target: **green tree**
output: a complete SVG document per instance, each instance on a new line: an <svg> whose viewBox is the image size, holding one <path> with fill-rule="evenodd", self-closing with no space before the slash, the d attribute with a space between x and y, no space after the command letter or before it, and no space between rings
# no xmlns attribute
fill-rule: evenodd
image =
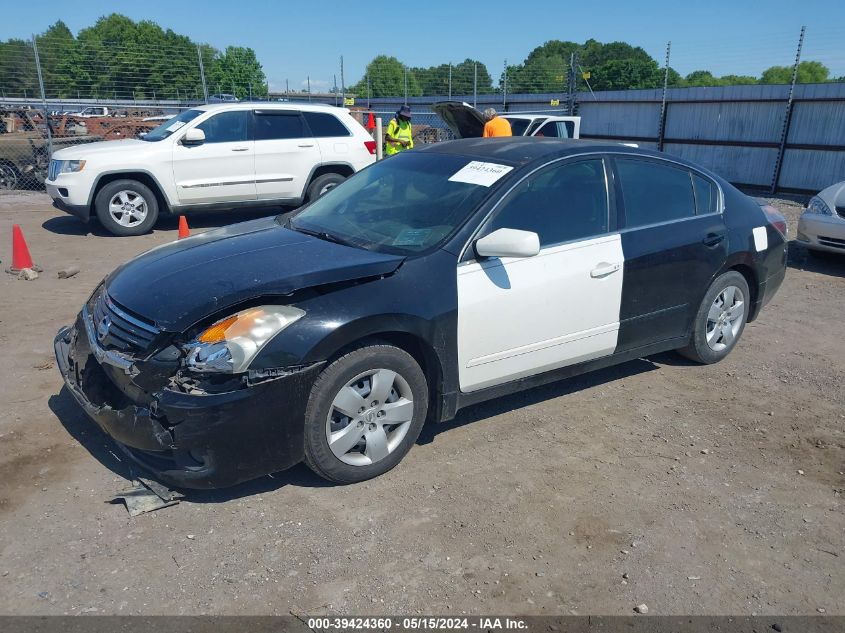
<svg viewBox="0 0 845 633"><path fill-rule="evenodd" d="M214 57L210 66L206 71L209 83L217 91L234 94L239 98L266 96L266 77L253 49L240 47L227 47L225 52Z"/></svg>
<svg viewBox="0 0 845 633"><path fill-rule="evenodd" d="M799 64L796 81L799 83L822 83L828 81L829 75L829 69L820 62L816 61L806 61ZM764 71L761 76L760 83L765 84L787 84L791 83L792 73L792 68L784 66L772 66Z"/></svg>
<svg viewBox="0 0 845 633"><path fill-rule="evenodd" d="M40 96L34 53L31 42L18 39L10 39L5 42L0 43L0 88L2 96L13 97L35 97Z"/></svg>
<svg viewBox="0 0 845 633"><path fill-rule="evenodd" d="M390 97L403 96L405 92L405 66L395 57L383 55L378 55L367 65L364 76L359 82L348 88L349 92L356 94L360 97L367 98L369 82L369 94L373 97ZM408 81L408 96L419 96L423 94L416 76L410 70L407 77Z"/></svg>

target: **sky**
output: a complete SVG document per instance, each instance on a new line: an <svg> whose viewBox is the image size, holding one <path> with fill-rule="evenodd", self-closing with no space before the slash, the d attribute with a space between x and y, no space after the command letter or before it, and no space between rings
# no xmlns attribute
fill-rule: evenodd
<svg viewBox="0 0 845 633"><path fill-rule="evenodd" d="M485 63L496 81L505 63L520 63L532 49L553 38L581 42L591 38L604 42L621 40L643 48L663 65L667 43L671 41L670 65L684 75L703 68L717 75L738 74L757 76L771 65L792 65L802 24L807 27L802 60L819 60L830 68L832 76L845 76L845 39L841 36L845 18L845 0L691 0L615 0L568 2L426 0L411 2L312 0L174 1L146 0L142 2L39 0L36 11L32 3L10 2L3 7L0 39L30 37L61 18L75 34L107 13L120 12L135 20L150 19L167 28L222 49L231 44L254 48L272 89L302 89L309 75L313 91L329 88L335 75L340 86L340 56L344 58L346 86L360 80L368 61L378 54L393 55L409 66L430 66L472 58Z"/></svg>

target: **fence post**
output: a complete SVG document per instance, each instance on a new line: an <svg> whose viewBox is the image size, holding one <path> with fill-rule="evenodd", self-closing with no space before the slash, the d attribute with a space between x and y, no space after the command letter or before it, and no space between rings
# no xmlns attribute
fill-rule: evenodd
<svg viewBox="0 0 845 633"><path fill-rule="evenodd" d="M308 75L307 78L307 83L308 101L311 102L312 96L311 97L311 92L310 75Z"/></svg>
<svg viewBox="0 0 845 633"><path fill-rule="evenodd" d="M340 57L340 65L341 81L342 101L342 105L345 105L345 91L344 68L344 62L342 54Z"/></svg>
<svg viewBox="0 0 845 633"><path fill-rule="evenodd" d="M452 65L450 61L449 65L448 80L448 97L450 101L452 97Z"/></svg>
<svg viewBox="0 0 845 633"><path fill-rule="evenodd" d="M376 124L376 161L383 159L383 122L381 117L377 117L375 122Z"/></svg>
<svg viewBox="0 0 845 633"><path fill-rule="evenodd" d="M199 68L200 72L203 91L204 100L207 104L208 101L208 91L207 87L205 74L200 45L197 45L197 49Z"/></svg>
<svg viewBox="0 0 845 633"><path fill-rule="evenodd" d="M508 70L507 61L505 58L504 62L503 85L503 111L507 112L507 88Z"/></svg>
<svg viewBox="0 0 845 633"><path fill-rule="evenodd" d="M667 114L667 98L668 78L671 41L667 42L665 62L665 67L663 87L662 91L661 108L658 132L658 151L663 151L665 129Z"/></svg>
<svg viewBox="0 0 845 633"><path fill-rule="evenodd" d="M368 73L366 77L367 85L367 108L370 109L371 107L371 92L370 77Z"/></svg>
<svg viewBox="0 0 845 633"><path fill-rule="evenodd" d="M792 117L794 88L797 80L797 75L804 38L806 26L802 26L799 38L788 97L782 132L771 185L770 193L774 194L778 187L781 170Z"/></svg>
<svg viewBox="0 0 845 633"><path fill-rule="evenodd" d="M473 92L473 107L477 107L477 61L474 64L474 71Z"/></svg>
<svg viewBox="0 0 845 633"><path fill-rule="evenodd" d="M408 105L408 73L407 66L403 66L404 76L404 105Z"/></svg>
<svg viewBox="0 0 845 633"><path fill-rule="evenodd" d="M52 156L53 150L53 146L51 124L49 119L49 115L40 61L36 39L36 37L33 33L32 38L32 42L36 66L41 95L44 111L45 128L47 136L49 156Z"/></svg>

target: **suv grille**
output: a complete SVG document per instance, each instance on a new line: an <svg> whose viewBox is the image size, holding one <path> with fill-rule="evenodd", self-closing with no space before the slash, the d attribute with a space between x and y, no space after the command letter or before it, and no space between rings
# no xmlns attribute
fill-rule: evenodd
<svg viewBox="0 0 845 633"><path fill-rule="evenodd" d="M103 291L94 301L92 314L94 329L97 335L98 343L106 349L114 349L132 354L143 354L150 351L156 339L161 332L154 324L132 315L118 305Z"/></svg>
<svg viewBox="0 0 845 633"><path fill-rule="evenodd" d="M59 167L59 163L56 159L51 159L49 164L48 173L48 180L53 181L57 178L58 174Z"/></svg>

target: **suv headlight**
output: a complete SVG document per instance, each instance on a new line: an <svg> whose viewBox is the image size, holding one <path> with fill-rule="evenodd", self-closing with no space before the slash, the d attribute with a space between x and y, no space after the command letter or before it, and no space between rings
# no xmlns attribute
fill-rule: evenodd
<svg viewBox="0 0 845 633"><path fill-rule="evenodd" d="M187 352L186 367L200 372L239 373L246 371L254 358L275 335L304 316L306 312L295 307L269 305L247 309L219 321L210 326L184 347Z"/></svg>
<svg viewBox="0 0 845 633"><path fill-rule="evenodd" d="M817 196L815 196L810 199L804 213L832 216L832 212L828 205L822 199Z"/></svg>

